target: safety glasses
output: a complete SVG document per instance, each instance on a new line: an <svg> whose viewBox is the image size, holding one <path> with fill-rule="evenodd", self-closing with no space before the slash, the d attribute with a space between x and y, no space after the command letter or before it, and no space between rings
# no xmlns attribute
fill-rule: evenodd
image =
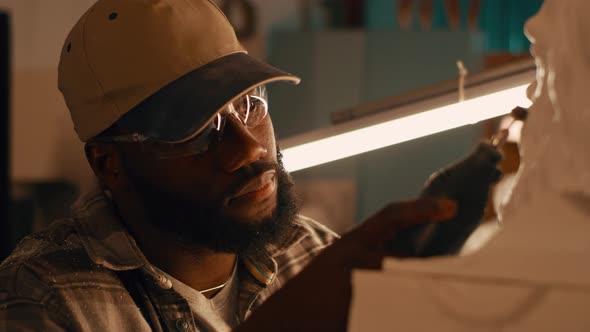
<svg viewBox="0 0 590 332"><path fill-rule="evenodd" d="M140 133L132 133L128 134L95 138L91 141L100 142L133 143L139 145L143 151L162 159L185 157L200 154L206 152L212 144L220 142L223 134L223 130L228 117L233 117L238 120L241 124L250 129L255 128L263 123L268 114L267 92L265 86L259 86L248 93L239 97L230 103L221 111L216 113L211 120L194 133L183 139L181 141L169 142L145 136Z"/></svg>

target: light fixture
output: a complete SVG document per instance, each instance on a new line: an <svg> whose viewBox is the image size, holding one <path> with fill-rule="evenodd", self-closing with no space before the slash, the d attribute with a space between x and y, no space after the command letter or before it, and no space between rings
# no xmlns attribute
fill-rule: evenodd
<svg viewBox="0 0 590 332"><path fill-rule="evenodd" d="M378 110L360 107L343 113L341 117L350 118L345 121L335 119L338 123L332 126L285 139L280 141L284 165L288 171L293 172L419 138L508 114L516 106L529 107L531 103L526 96L526 88L535 76L535 65L528 61L475 75L466 83L465 92L468 99L458 103L456 82L436 86L393 99L389 104L394 106L386 107L383 102L377 103Z"/></svg>

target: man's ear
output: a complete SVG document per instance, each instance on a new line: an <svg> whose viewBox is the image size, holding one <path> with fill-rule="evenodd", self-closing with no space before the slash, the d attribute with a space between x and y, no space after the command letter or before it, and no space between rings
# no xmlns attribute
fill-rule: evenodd
<svg viewBox="0 0 590 332"><path fill-rule="evenodd" d="M87 159L96 176L102 184L107 186L109 189L114 190L120 189L124 187L126 182L125 179L123 163L120 154L114 146L110 144L96 143L92 142L85 145L85 151Z"/></svg>

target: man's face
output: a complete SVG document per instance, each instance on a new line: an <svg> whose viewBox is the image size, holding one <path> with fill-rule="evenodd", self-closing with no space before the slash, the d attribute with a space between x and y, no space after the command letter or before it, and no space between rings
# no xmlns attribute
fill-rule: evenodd
<svg viewBox="0 0 590 332"><path fill-rule="evenodd" d="M232 116L228 115L221 139L210 146L206 152L197 155L172 159L162 159L145 151L130 152L125 159L126 170L130 191L135 195L147 214L146 218L161 231L170 235L186 246L228 252L257 251L265 243L283 235L297 213L297 206L291 179L280 163L272 124L269 115L256 128L247 128Z"/></svg>

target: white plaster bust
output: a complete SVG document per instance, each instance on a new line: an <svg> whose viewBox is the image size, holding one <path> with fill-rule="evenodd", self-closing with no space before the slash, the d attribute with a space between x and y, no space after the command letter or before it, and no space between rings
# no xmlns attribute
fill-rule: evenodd
<svg viewBox="0 0 590 332"><path fill-rule="evenodd" d="M525 31L533 44L531 50L537 62L537 80L528 88L528 96L534 102L529 111L529 117L523 128L522 139L520 148L522 160L516 183L509 201L505 206L501 214L506 223L510 223L517 209L537 210L537 214L547 209L558 208L555 197L561 197L580 205L587 204L586 213L590 207L590 0L546 0L538 13L526 23ZM525 215L532 218L535 214L533 210ZM525 217L519 212L519 218Z"/></svg>

